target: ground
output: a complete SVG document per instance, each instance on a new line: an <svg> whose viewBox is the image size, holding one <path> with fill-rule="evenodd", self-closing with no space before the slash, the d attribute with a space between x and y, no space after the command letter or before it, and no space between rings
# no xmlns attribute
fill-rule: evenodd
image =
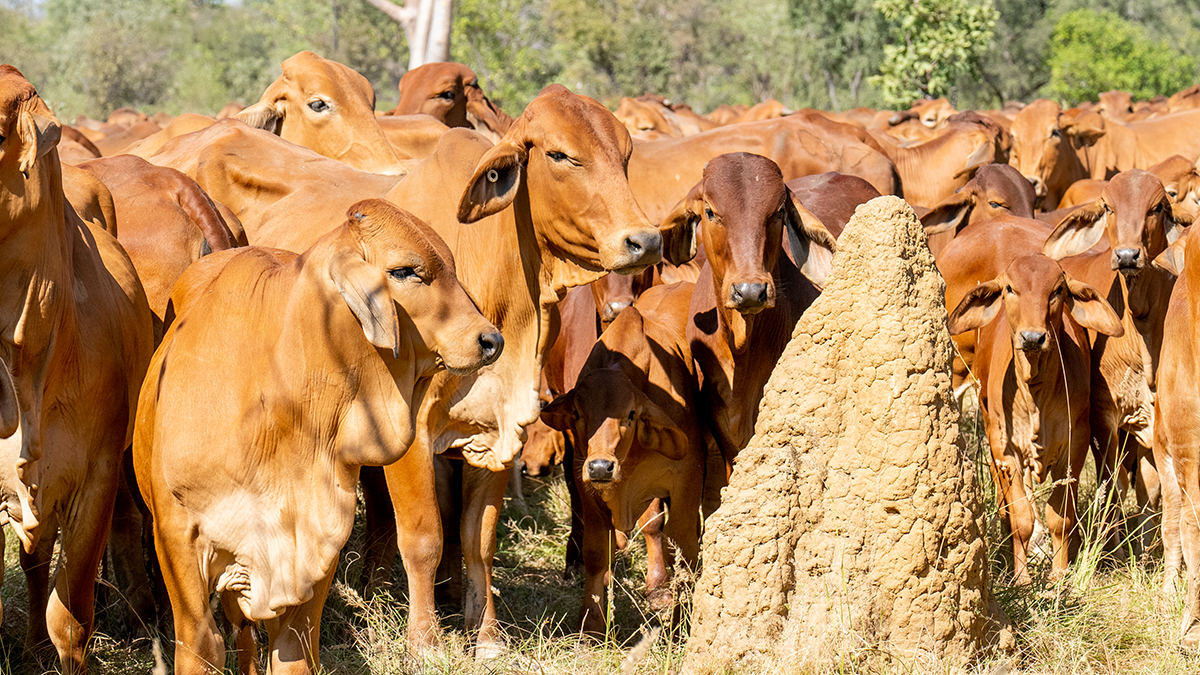
<svg viewBox="0 0 1200 675"><path fill-rule="evenodd" d="M649 630L663 623L645 604L640 588L644 573L644 554L639 542L630 553L620 555L614 582L615 627L607 641L582 640L572 634L582 586L582 579L564 580L561 572L568 522L568 499L561 474L546 480L529 479L526 483L530 514L522 518L510 502L502 519L500 551L496 568L497 607L511 644L509 653L491 661L477 662L467 656L460 617L446 617L446 647L420 663L406 659L404 645L405 590L401 580L390 596L364 602L355 590L360 572L355 563L362 541L361 522L350 541L327 605L322 636L322 663L324 671L350 674L449 673L475 675L674 673L683 659L681 637L663 629L648 649L634 649ZM1014 623L1018 652L1014 657L980 664L983 673L1190 673L1200 669L1200 657L1182 653L1176 645L1183 597L1158 598L1162 562L1156 557L1130 563L1102 561L1097 548L1086 540L1083 551L1065 579L1054 585L1047 581L1048 560L1037 561L1039 575L1028 589L1009 584L999 546L993 542L994 591ZM0 629L0 675L40 672L28 662L22 648L27 617L24 582L18 563L14 537L9 536L4 558L6 573L0 596L4 603L4 622ZM116 623L102 615L91 658L92 674L144 673L154 666L149 639L123 643L105 635ZM831 664L824 673L928 673L919 662L880 666L872 651L864 650L862 662ZM1094 471L1086 469L1080 510L1093 502ZM973 453L984 447L970 416L963 425ZM999 541L1000 524L992 511L988 516L990 541ZM990 495L986 464L979 462L978 471ZM166 645L166 664L171 665L171 649Z"/></svg>

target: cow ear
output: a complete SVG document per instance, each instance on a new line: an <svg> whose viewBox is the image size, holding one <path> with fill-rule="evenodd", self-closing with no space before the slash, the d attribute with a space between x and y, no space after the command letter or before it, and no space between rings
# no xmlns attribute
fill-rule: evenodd
<svg viewBox="0 0 1200 675"><path fill-rule="evenodd" d="M972 176L981 166L995 162L995 146L993 142L989 140L979 144L974 150L966 159L964 163L964 167L955 174L954 178L959 178L965 175Z"/></svg>
<svg viewBox="0 0 1200 675"><path fill-rule="evenodd" d="M378 348L391 350L394 358L399 358L399 329L396 305L390 294L384 273L370 265L357 254L351 251L346 251L333 259L330 269L330 275L340 293L360 323L366 339Z"/></svg>
<svg viewBox="0 0 1200 675"><path fill-rule="evenodd" d="M789 189L787 197L784 201L785 228L788 234L793 256L803 275L819 288L824 288L831 272L833 254L836 252L836 240L820 220L805 207L795 193Z"/></svg>
<svg viewBox="0 0 1200 675"><path fill-rule="evenodd" d="M575 411L575 391L573 390L558 397L553 401L542 408L540 415L542 422L551 428L560 431L571 430L577 417Z"/></svg>
<svg viewBox="0 0 1200 675"><path fill-rule="evenodd" d="M1185 252L1187 237L1178 237L1175 241L1171 242L1163 252L1153 260L1155 265L1171 273L1176 276L1181 276L1185 268Z"/></svg>
<svg viewBox="0 0 1200 675"><path fill-rule="evenodd" d="M522 170L528 158L528 149L522 134L514 134L515 128L507 136L482 156L461 198L458 211L458 218L461 223L468 224L499 212L511 205L519 190Z"/></svg>
<svg viewBox="0 0 1200 675"><path fill-rule="evenodd" d="M951 335L956 335L986 326L997 316L1003 296L1000 280L992 280L975 286L951 313L948 319L948 329Z"/></svg>
<svg viewBox="0 0 1200 675"><path fill-rule="evenodd" d="M1102 116L1092 113L1083 113L1077 119L1067 115L1060 115L1059 120L1060 127L1073 138L1075 147L1079 148L1093 146L1106 132L1104 120Z"/></svg>
<svg viewBox="0 0 1200 675"><path fill-rule="evenodd" d="M698 246L698 228L703 208L703 180L700 180L676 206L659 227L663 240L663 258L672 265L679 266L695 258Z"/></svg>
<svg viewBox="0 0 1200 675"><path fill-rule="evenodd" d="M964 224L969 221L970 214L974 206L974 193L968 189L962 189L946 199L920 218L926 235L929 236L952 230L959 231Z"/></svg>
<svg viewBox="0 0 1200 675"><path fill-rule="evenodd" d="M4 361L0 359L0 439L7 438L15 433L19 425L20 416L15 384L7 365Z"/></svg>
<svg viewBox="0 0 1200 675"><path fill-rule="evenodd" d="M52 116L47 116L23 106L19 114L17 122L17 130L22 142L22 151L19 158L19 171L28 179L28 173L38 159L44 156L57 145L61 137L61 124Z"/></svg>
<svg viewBox="0 0 1200 675"><path fill-rule="evenodd" d="M1120 319L1107 301L1091 286L1067 276L1067 280L1070 297L1069 307L1072 317L1083 327L1113 337L1120 337L1125 333Z"/></svg>
<svg viewBox="0 0 1200 675"><path fill-rule="evenodd" d="M1107 221L1107 210L1101 198L1092 203L1071 212L1059 223L1044 243L1042 252L1049 257L1058 260L1083 253L1099 242L1104 235Z"/></svg>
<svg viewBox="0 0 1200 675"><path fill-rule="evenodd" d="M1169 215L1164 221L1164 228L1166 237L1169 242L1173 243L1179 240L1185 228L1191 225L1194 220L1194 216L1186 211L1178 204L1171 204Z"/></svg>
<svg viewBox="0 0 1200 675"><path fill-rule="evenodd" d="M261 101L244 109L234 117L239 120L254 128L262 129L277 135L281 133L281 122L284 116L283 111L272 102Z"/></svg>
<svg viewBox="0 0 1200 675"><path fill-rule="evenodd" d="M639 444L672 460L681 460L687 455L689 447L687 434L657 405L642 392L637 390L636 394L639 411L636 431Z"/></svg>

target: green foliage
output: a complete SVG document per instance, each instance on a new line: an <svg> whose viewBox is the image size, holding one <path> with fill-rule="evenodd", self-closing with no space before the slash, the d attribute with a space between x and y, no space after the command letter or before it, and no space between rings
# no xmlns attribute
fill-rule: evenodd
<svg viewBox="0 0 1200 675"><path fill-rule="evenodd" d="M882 15L893 22L892 43L884 47L884 60L880 67L880 74L871 80L881 88L884 99L894 106L906 106L915 99L948 96L960 77L977 73L979 59L991 39L998 14L989 0L976 5L966 0L876 0L875 7Z"/></svg>
<svg viewBox="0 0 1200 675"><path fill-rule="evenodd" d="M1149 99L1156 95L1168 95L1188 86L1195 80L1197 68L1196 59L1181 54L1165 43L1153 40L1144 28L1124 20L1114 13L1080 9L1065 14L1055 27L1051 41L1049 65L1051 71L1050 90L1063 102L1095 100L1099 93L1112 89L1129 91L1135 99Z"/></svg>

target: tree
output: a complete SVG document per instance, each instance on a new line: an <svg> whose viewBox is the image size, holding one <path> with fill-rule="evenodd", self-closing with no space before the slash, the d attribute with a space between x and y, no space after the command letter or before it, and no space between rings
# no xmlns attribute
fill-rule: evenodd
<svg viewBox="0 0 1200 675"><path fill-rule="evenodd" d="M402 8L389 0L366 0L372 5L403 27L407 37L410 50L409 70L413 69L427 63L448 61L450 53L450 40L452 28L452 0L407 0Z"/></svg>
<svg viewBox="0 0 1200 675"><path fill-rule="evenodd" d="M915 99L952 95L952 88L961 76L974 76L978 71L978 62L993 34L997 13L989 0L984 0L983 4L974 4L966 0L876 0L875 8L893 23L892 43L884 47L884 60L880 67L880 74L870 80L879 86L888 105L906 107Z"/></svg>
<svg viewBox="0 0 1200 675"><path fill-rule="evenodd" d="M1051 72L1050 90L1065 104L1086 100L1096 100L1099 93L1112 89L1126 90L1135 98L1148 99L1158 95L1169 95L1192 84L1196 76L1197 63L1194 58L1179 53L1168 44L1151 39L1143 27L1124 20L1115 13L1081 9L1066 13L1057 24L1051 42L1049 64Z"/></svg>

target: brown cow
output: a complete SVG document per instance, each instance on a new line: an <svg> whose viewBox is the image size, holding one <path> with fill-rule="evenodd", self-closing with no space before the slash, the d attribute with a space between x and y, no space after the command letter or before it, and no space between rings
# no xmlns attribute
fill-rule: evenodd
<svg viewBox="0 0 1200 675"><path fill-rule="evenodd" d="M730 104L721 104L705 115L705 117L719 126L723 126L739 122L741 118L749 110L749 106L742 104L728 105Z"/></svg>
<svg viewBox="0 0 1200 675"><path fill-rule="evenodd" d="M21 561L28 587L31 644L40 649L48 639L56 648L63 673L83 672L92 629L95 575L105 547L124 450L130 441L137 395L152 349L150 313L133 267L114 237L82 222L66 204L56 147L61 126L29 82L14 67L0 66L0 185L0 327L0 355L11 368L20 415L20 432L0 443L0 522L12 526L22 546ZM51 560L61 532L60 565L50 587Z"/></svg>
<svg viewBox="0 0 1200 675"><path fill-rule="evenodd" d="M784 185L779 168L767 158L746 153L733 153L714 158L704 170L704 176L665 222L671 224L702 221L701 236L708 259L693 293L687 334L701 377L700 403L729 472L737 454L751 439L762 391L802 312L813 302L825 280L836 244L833 237ZM785 252L784 237L790 241Z"/></svg>
<svg viewBox="0 0 1200 675"><path fill-rule="evenodd" d="M633 139L646 140L655 140L663 138L679 138L685 135L675 119L675 115L670 109L654 100L642 100L642 96L638 98L622 97L614 114L629 131Z"/></svg>
<svg viewBox="0 0 1200 675"><path fill-rule="evenodd" d="M441 137L450 127L427 114L413 114L413 115L379 116L376 120L398 157L405 159L421 159L433 154Z"/></svg>
<svg viewBox="0 0 1200 675"><path fill-rule="evenodd" d="M716 156L732 152L756 152L775 160L785 179L832 171L864 178L883 194L896 194L901 186L895 167L878 146L861 128L832 121L820 115L797 114L778 119L726 126L685 138L654 141L636 144L629 165L630 183L640 204L652 221L660 222L702 177L705 165Z"/></svg>
<svg viewBox="0 0 1200 675"><path fill-rule="evenodd" d="M1040 98L1024 107L1015 117L1012 127L1013 148L1009 160L1034 186L1038 200L1036 208L1051 209L1058 205L1069 186L1076 181L1091 176L1077 153L1094 144L1105 134L1105 127L1099 115L1078 119L1064 114L1058 103Z"/></svg>
<svg viewBox="0 0 1200 675"><path fill-rule="evenodd" d="M312 672L319 668L320 616L340 553L353 525L359 467L391 463L405 454L416 435L416 411L431 376L443 368L465 375L496 360L504 339L479 313L457 281L452 256L438 236L414 217L379 199L353 204L345 224L320 238L303 256L258 247L216 254L189 268L171 295L177 316L150 366L153 374L142 391L133 452L139 485L153 513L157 552L174 613L176 673L221 673L226 654L208 600L215 589L237 634L240 671L258 672L253 622L266 621L271 671ZM233 424L212 425L214 417Z"/></svg>
<svg viewBox="0 0 1200 675"><path fill-rule="evenodd" d="M1137 464L1137 493L1143 528L1157 500L1157 475L1151 462L1155 418L1153 404L1164 320L1175 276L1151 263L1188 222L1182 213L1175 213L1159 180L1148 172L1133 169L1114 176L1098 201L1074 211L1056 227L1044 244L1043 252L1060 261L1071 276L1098 289L1123 319L1124 335L1119 337L1095 336L1092 352L1093 369L1091 411L1091 424L1098 475L1102 491L1118 488L1117 494L1123 496L1133 464ZM1143 546L1148 533L1144 530L1136 546ZM1092 248L1106 239L1108 246L1102 249Z"/></svg>
<svg viewBox="0 0 1200 675"><path fill-rule="evenodd" d="M606 582L614 552L613 530L632 536L640 518L654 500L670 500L669 517L661 531L675 544L685 564L693 569L698 559L699 511L705 464L704 444L695 414L696 376L686 336L692 284L683 282L652 289L618 317L594 346L574 388L542 411L542 419L553 428L572 430L577 441L570 475L581 498L582 549L585 577L580 619L583 632L601 636L607 624L604 599ZM671 557L668 551L666 564L648 569L646 591L649 596L665 586ZM647 540L651 558L657 558L651 540Z"/></svg>
<svg viewBox="0 0 1200 675"><path fill-rule="evenodd" d="M968 182L973 170L985 164L1007 161L1010 141L1006 132L991 120L971 112L965 112L950 118L945 128L930 140L913 145L901 144L885 148L894 163L901 180L905 199L912 204L932 208L951 196L957 189Z"/></svg>
<svg viewBox="0 0 1200 675"><path fill-rule="evenodd" d="M384 174L400 173L399 160L380 128L374 114L375 100L374 90L366 78L342 64L325 59L311 52L303 51L282 62L283 75L268 87L259 101L237 114L236 118L254 127L267 130L291 142L310 148L316 152L365 171Z"/></svg>
<svg viewBox="0 0 1200 675"><path fill-rule="evenodd" d="M1023 218L1033 218L1035 195L1032 185L1014 168L1006 164L987 164L978 168L971 179L955 193L920 218L929 239L930 250L937 258L952 238L968 224L980 222L1002 215L1010 215Z"/></svg>
<svg viewBox="0 0 1200 675"><path fill-rule="evenodd" d="M1026 554L1037 519L1032 487L1050 476L1055 482L1046 508L1046 524L1053 538L1053 575L1062 575L1078 548L1077 484L1089 449L1089 340L1085 328L1116 337L1123 333L1120 320L1094 288L1069 277L1055 261L1039 253L1015 258L1000 276L978 285L950 313L948 325L951 335L979 330L975 371L980 383L980 404L984 413L999 511L1008 517L1012 536L1014 576L1019 584L1030 584Z"/></svg>
<svg viewBox="0 0 1200 675"><path fill-rule="evenodd" d="M1116 90L1112 90L1099 94L1098 101L1095 111L1105 118L1119 122L1126 122L1134 112L1132 96L1127 92Z"/></svg>
<svg viewBox="0 0 1200 675"><path fill-rule="evenodd" d="M858 177L845 175L835 172L827 172L794 179L787 181L786 185L795 197L815 216L821 221L835 238L839 236L855 211L856 207L881 195L869 182Z"/></svg>
<svg viewBox="0 0 1200 675"><path fill-rule="evenodd" d="M487 98L479 84L476 74L468 67L460 63L448 62L427 63L405 73L399 84L400 99L395 108L382 114L386 116L428 114L449 127L473 128L495 142L499 141L515 121Z"/></svg>

